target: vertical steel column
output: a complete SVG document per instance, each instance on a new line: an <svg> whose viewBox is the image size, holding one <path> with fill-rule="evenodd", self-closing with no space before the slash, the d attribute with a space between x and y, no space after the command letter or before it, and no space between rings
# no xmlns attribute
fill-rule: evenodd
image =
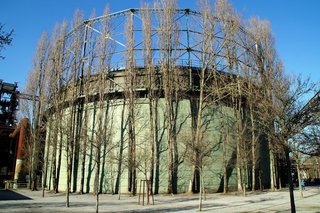
<svg viewBox="0 0 320 213"><path fill-rule="evenodd" d="M190 50L191 52L190 43L189 26L189 14L190 10L189 9L185 9L186 23L187 42L187 49L188 59L187 64L188 62L189 76L189 87L192 88L192 76L191 59L191 55Z"/></svg>

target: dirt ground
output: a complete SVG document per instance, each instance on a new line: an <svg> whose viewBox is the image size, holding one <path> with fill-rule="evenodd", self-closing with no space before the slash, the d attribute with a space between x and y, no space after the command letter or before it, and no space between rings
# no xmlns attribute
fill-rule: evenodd
<svg viewBox="0 0 320 213"><path fill-rule="evenodd" d="M6 190L0 189L0 212L95 212L95 197L91 194L80 195L75 193L70 195L70 207L65 207L65 194L61 193L57 194L46 192L43 199L41 191L30 191L25 189L11 190ZM290 212L290 202L288 189L285 189L280 191L272 192L267 191L263 192L258 191L253 193L249 193L245 196L232 193L225 195L219 193L206 195L206 200L203 201L203 207L202 211L207 212ZM198 207L199 201L197 195L189 195L185 194L175 195L158 195L154 196L154 205L138 205L138 196L133 197L126 195L122 195L120 200L118 200L118 195L101 194L100 199L99 212L199 212ZM320 187L307 187L303 194L305 198L301 198L298 190L294 190L296 208L297 212L320 212Z"/></svg>

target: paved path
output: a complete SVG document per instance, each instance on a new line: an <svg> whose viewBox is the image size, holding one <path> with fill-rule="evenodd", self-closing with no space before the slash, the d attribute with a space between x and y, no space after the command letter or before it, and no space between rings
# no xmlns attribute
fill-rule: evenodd
<svg viewBox="0 0 320 213"><path fill-rule="evenodd" d="M41 197L41 191L18 190L10 191L0 190L0 212L95 212L95 197L90 194L81 195L73 193L70 197L70 208L65 207L65 195L62 193L56 194L50 193L46 193L44 198ZM249 193L246 197L234 194L224 195L219 193L207 195L207 199L203 203L203 211L208 212L290 212L290 207L289 192L286 190L273 192L263 192ZM198 199L197 195L188 195L184 194L171 196L167 195L159 195L155 196L155 205L147 205L143 206L137 204L138 197L131 197L124 194L119 201L117 195L108 195L104 194L100 196L100 212L198 212ZM295 199L297 212L320 212L320 187L308 187L304 194L304 198L300 198L299 190L295 190Z"/></svg>

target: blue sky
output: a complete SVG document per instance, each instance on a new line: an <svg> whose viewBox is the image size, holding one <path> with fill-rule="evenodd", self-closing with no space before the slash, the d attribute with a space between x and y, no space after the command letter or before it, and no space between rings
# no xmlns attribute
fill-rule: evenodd
<svg viewBox="0 0 320 213"><path fill-rule="evenodd" d="M8 82L17 82L21 91L26 82L28 73L32 67L32 60L36 48L37 42L43 31L51 32L55 24L64 20L71 21L75 10L78 8L84 12L86 19L90 16L92 10L95 8L97 15L101 15L106 4L109 4L111 12L115 12L129 8L136 8L140 6L140 0L36 0L10 0L1 2L0 13L0 22L5 24L5 29L9 30L13 28L15 32L13 43L0 53L7 58L0 60L0 78ZM287 73L297 75L301 74L304 79L310 76L312 80L319 83L320 77L320 1L316 0L309 0L303 1L293 0L289 1L279 0L229 0L238 12L242 14L245 19L251 16L258 16L263 19L268 19L271 23L272 29L276 39L276 46L280 57L283 61ZM179 0L179 7L197 10L197 5L195 0Z"/></svg>

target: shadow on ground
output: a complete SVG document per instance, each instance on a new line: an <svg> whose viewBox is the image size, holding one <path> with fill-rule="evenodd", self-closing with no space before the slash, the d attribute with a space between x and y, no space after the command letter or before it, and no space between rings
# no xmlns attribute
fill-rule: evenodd
<svg viewBox="0 0 320 213"><path fill-rule="evenodd" d="M116 211L109 211L112 212L131 213L150 213L175 212L180 212L193 210L197 211L198 210L198 206L196 205L185 205L187 206L173 207L175 206L163 208L159 209L160 208L152 209L139 209L133 210L135 209ZM225 207L226 206L220 205L216 205L213 207L210 205L203 205L203 210L201 211L212 211L213 209L221 207Z"/></svg>
<svg viewBox="0 0 320 213"><path fill-rule="evenodd" d="M28 197L15 192L10 190L0 190L0 200L30 200L32 199Z"/></svg>

